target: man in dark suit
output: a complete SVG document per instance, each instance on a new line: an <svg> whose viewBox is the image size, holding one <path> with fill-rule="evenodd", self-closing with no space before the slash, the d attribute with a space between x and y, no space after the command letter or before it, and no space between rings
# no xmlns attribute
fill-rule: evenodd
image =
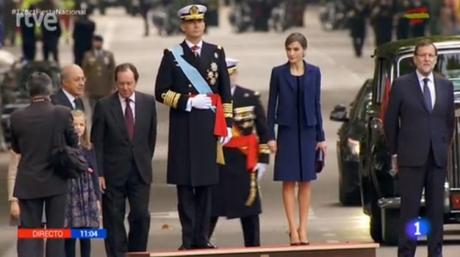
<svg viewBox="0 0 460 257"><path fill-rule="evenodd" d="M58 105L62 105L74 110L76 109L84 111L84 105L82 100L85 90L85 85L86 79L84 75L83 70L77 65L73 64L64 67L61 74L61 88L51 95L51 100L53 104Z"/></svg>
<svg viewBox="0 0 460 257"><path fill-rule="evenodd" d="M451 82L432 72L437 60L437 49L430 40L422 40L415 47L413 60L416 67L416 71L400 77L393 82L387 111L385 115L384 126L385 133L392 156L392 167L399 172L399 185L401 196L401 207L399 237L398 257L414 257L416 247L416 239L407 234L406 228L419 214L422 192L425 188L426 212L432 229L428 237L428 257L442 257L444 186L449 145L452 137L454 125L454 109L453 86Z"/></svg>
<svg viewBox="0 0 460 257"><path fill-rule="evenodd" d="M230 219L235 218L240 218L243 231L244 243L245 247L260 246L260 236L259 215L262 211L260 198L257 186L256 175L260 179L265 171L269 160L270 151L267 144L268 138L268 130L266 122L265 112L259 98L259 93L240 86L236 84L237 72L237 60L227 58L227 67L230 75L233 104L233 137L224 147L225 165L219 166L219 184L214 186L212 190L212 209L210 229L210 238L220 216Z"/></svg>
<svg viewBox="0 0 460 257"><path fill-rule="evenodd" d="M102 202L103 224L107 231L107 238L105 242L107 257L123 257L126 252L146 251L150 223L149 200L152 177L152 159L154 152L156 137L156 117L155 100L152 96L135 91L139 75L135 66L129 63L119 64L115 69L115 81L117 88L117 92L100 100L96 104L93 118L92 139L96 152L100 177L101 188L104 192ZM128 199L130 210L128 220L130 229L127 237L124 223L126 198Z"/></svg>
<svg viewBox="0 0 460 257"><path fill-rule="evenodd" d="M49 96L52 80L44 73L38 72L32 74L27 81L31 98L31 103L28 107L16 111L11 115L12 145L13 151L21 155L13 195L19 199L21 228L41 228L41 221L43 210L46 206L46 228L64 228L64 214L68 187L67 180L59 175L58 171L54 170L50 161L54 143L55 134L63 134L66 144L77 147L78 140L73 128L72 116L68 108L60 106L55 106L50 103ZM18 251L18 257L42 257L39 249L43 249L41 239L29 240L22 241ZM46 240L46 257L64 256L64 240Z"/></svg>
<svg viewBox="0 0 460 257"><path fill-rule="evenodd" d="M219 46L203 42L202 38L205 29L204 16L207 8L201 5L189 5L179 10L178 14L182 20L181 28L186 38L181 44L165 51L157 76L155 90L156 100L170 107L169 149L168 154L167 182L177 185L178 206L179 216L182 227L182 244L179 249L204 248L212 248L208 238L211 207L211 186L218 183L218 168L217 161L223 161L221 144L216 146L218 140L223 145L231 139L232 110L229 75L226 67L224 50Z"/></svg>

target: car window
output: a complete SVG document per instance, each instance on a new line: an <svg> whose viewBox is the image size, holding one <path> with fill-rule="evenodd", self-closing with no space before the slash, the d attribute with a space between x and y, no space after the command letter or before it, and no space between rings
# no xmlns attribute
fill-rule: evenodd
<svg viewBox="0 0 460 257"><path fill-rule="evenodd" d="M392 64L390 60L386 58L379 58L376 67L374 74L378 74L378 76L374 82L374 83L378 84L374 86L374 90L372 93L374 101L374 102L379 104L383 102L386 97L386 96L389 92L389 87L392 80Z"/></svg>
<svg viewBox="0 0 460 257"><path fill-rule="evenodd" d="M460 90L460 52L456 51L447 51L438 53L438 58L437 63L434 70L442 74L447 78L453 82L455 91ZM412 54L410 55L406 55L401 57L399 61L399 66L398 68L399 74L396 74L396 76L400 76L414 71L414 65L412 59Z"/></svg>
<svg viewBox="0 0 460 257"><path fill-rule="evenodd" d="M365 95L366 90L366 86L363 85L360 89L354 100L351 104L350 113L350 119L354 120L354 119L358 118L360 110L362 107L362 102Z"/></svg>
<svg viewBox="0 0 460 257"><path fill-rule="evenodd" d="M362 86L356 97L350 110L350 119L353 120L358 119L360 120L364 118L367 112L367 108L370 103L371 105L372 87L368 84L372 82L366 81L366 84Z"/></svg>

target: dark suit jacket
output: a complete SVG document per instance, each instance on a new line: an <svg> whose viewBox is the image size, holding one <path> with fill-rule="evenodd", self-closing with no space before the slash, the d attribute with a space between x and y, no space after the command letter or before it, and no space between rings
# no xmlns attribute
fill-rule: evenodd
<svg viewBox="0 0 460 257"><path fill-rule="evenodd" d="M91 138L95 148L98 166L99 175L105 177L107 184L119 185L123 184L128 178L133 160L142 179L146 183L151 183L152 179L152 159L154 152L156 137L156 114L155 101L154 97L149 95L138 92L135 93L135 128L133 141L130 140L125 124L124 114L119 99L118 92L101 99L96 105L93 116L93 124Z"/></svg>
<svg viewBox="0 0 460 257"><path fill-rule="evenodd" d="M58 90L50 96L52 104L65 106L71 109L72 110L74 109L73 106L70 101L65 94L63 90L64 89L60 89Z"/></svg>
<svg viewBox="0 0 460 257"><path fill-rule="evenodd" d="M436 165L440 167L445 167L447 163L448 148L453 134L454 122L454 109L453 86L451 82L435 74L434 81L436 95L435 104L433 109L430 113L426 107L424 97L415 72L397 78L393 83L384 122L384 129L386 138L390 149L390 154L398 154L398 164L402 166L421 166L425 164L430 148L432 148Z"/></svg>
<svg viewBox="0 0 460 257"><path fill-rule="evenodd" d="M48 102L42 102L38 103L33 103L26 108L15 111L11 116L12 142L12 149L17 153L21 154L14 191L14 196L20 199L32 199L62 194L66 193L68 187L66 178L65 180L55 172L50 162L52 149L54 146L54 139L55 133L63 133L68 145L76 147L78 143L78 139L74 130L72 122L72 117L69 109L62 106L55 106Z"/></svg>
<svg viewBox="0 0 460 257"><path fill-rule="evenodd" d="M296 87L296 78L290 74L290 70L289 63L287 63L273 68L270 81L269 99L267 111L267 120L270 139L275 139L274 124L289 126L291 124L295 123L297 110L294 110L298 107L292 104L292 99L297 99L293 89ZM323 132L320 100L321 86L321 75L320 70L317 66L304 62L305 72L301 78L304 88L303 100L304 104L305 126L310 127L316 127L317 134L315 139L319 142L325 140L324 130Z"/></svg>

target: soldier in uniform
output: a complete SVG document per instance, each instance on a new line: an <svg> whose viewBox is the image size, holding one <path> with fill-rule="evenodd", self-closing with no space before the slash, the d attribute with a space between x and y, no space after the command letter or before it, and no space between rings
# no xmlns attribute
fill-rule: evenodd
<svg viewBox="0 0 460 257"><path fill-rule="evenodd" d="M103 49L103 38L99 35L94 35L93 40L93 45L92 50L86 52L83 59L82 67L86 78L87 78L86 87L86 94L89 98L91 107L94 107L96 101L103 97L107 96L115 90L114 76L115 62L113 52Z"/></svg>
<svg viewBox="0 0 460 257"><path fill-rule="evenodd" d="M94 33L96 26L95 22L89 18L87 14L79 15L76 20L74 24L73 35L72 35L74 43L73 47L74 59L74 63L81 66L85 52L91 49L92 45L92 41Z"/></svg>
<svg viewBox="0 0 460 257"><path fill-rule="evenodd" d="M219 217L225 217L229 219L236 218L240 218L244 237L244 245L247 247L260 246L259 214L261 213L261 205L260 196L257 190L257 181L259 181L266 169L269 159L270 151L266 143L268 139L267 128L265 113L259 98L259 93L242 87L236 84L237 72L237 61L233 59L227 59L227 66L230 76L231 86L231 90L233 97L233 135L231 141L224 146L225 165L220 166L219 175L219 184L213 187L212 194L212 214L210 228L210 238L217 223Z"/></svg>
<svg viewBox="0 0 460 257"><path fill-rule="evenodd" d="M189 5L180 9L178 13L181 19L181 29L185 34L185 40L179 45L165 51L157 74L155 90L156 100L170 107L169 144L167 176L167 183L177 185L178 210L182 228L182 244L179 249L183 250L187 249L214 248L209 242L208 236L211 211L211 186L218 183L218 165L216 161L223 162L222 146L231 139L232 113L230 82L225 60L224 48L202 41L205 28L204 15L207 7L200 5Z"/></svg>

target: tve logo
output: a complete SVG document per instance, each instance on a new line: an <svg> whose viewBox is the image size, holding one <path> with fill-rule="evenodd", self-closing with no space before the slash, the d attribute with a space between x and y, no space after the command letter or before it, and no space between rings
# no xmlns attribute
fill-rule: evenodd
<svg viewBox="0 0 460 257"><path fill-rule="evenodd" d="M59 15L85 15L87 10L58 10L60 9L52 10L43 10L39 9L27 10L13 9L12 14L16 16L16 26L19 27L21 26L21 20L25 26L30 27L34 27L35 25L40 26L44 26L47 30L51 31L55 31L57 29L57 25L59 21L58 18Z"/></svg>

